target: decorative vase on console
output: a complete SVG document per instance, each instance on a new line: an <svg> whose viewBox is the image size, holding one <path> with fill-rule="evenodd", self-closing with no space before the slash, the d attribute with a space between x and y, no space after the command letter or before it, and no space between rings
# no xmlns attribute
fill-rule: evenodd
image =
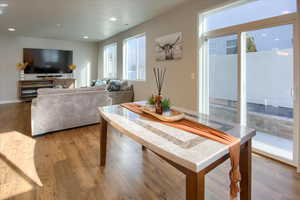
<svg viewBox="0 0 300 200"><path fill-rule="evenodd" d="M17 70L19 70L19 78L20 80L24 80L25 78L24 71L28 65L27 61L26 63L19 62L21 63L17 63L17 64L16 66Z"/></svg>
<svg viewBox="0 0 300 200"><path fill-rule="evenodd" d="M69 64L69 69L72 70L72 78L74 78L74 71L76 70L77 66L74 64L70 65Z"/></svg>
<svg viewBox="0 0 300 200"><path fill-rule="evenodd" d="M163 110L162 103L163 98L161 94L162 89L164 81L166 71L165 67L164 69L157 68L155 68L153 69L156 83L158 91L157 96L156 94L154 98L155 104L155 112L158 114L163 114Z"/></svg>

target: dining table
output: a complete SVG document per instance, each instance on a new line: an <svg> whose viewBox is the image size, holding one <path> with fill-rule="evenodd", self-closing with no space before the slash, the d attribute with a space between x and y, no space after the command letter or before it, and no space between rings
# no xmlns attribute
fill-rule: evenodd
<svg viewBox="0 0 300 200"><path fill-rule="evenodd" d="M105 168L107 149L107 135L112 133L111 129L127 136L140 144L142 148L151 151L181 172L186 176L186 200L205 200L205 177L209 172L219 166L225 161L230 158L229 146L207 138L182 130L172 127L133 112L120 105L109 105L111 106L99 107L98 109L100 117L101 126L100 131L100 166ZM226 133L240 139L240 156L239 167L241 175L240 188L240 200L251 200L251 184L252 154L251 150L252 138L256 135L256 131L238 123L231 122L208 114L203 114L175 107L176 110L184 113L185 118ZM144 106L147 102L135 102ZM225 177L218 177L221 179L227 178ZM110 148L114 148L112 145Z"/></svg>

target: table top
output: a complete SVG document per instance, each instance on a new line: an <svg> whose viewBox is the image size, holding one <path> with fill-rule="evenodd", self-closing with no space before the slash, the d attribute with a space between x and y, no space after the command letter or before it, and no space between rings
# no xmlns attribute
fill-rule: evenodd
<svg viewBox="0 0 300 200"><path fill-rule="evenodd" d="M226 155L229 151L228 146L212 140L188 132L164 125L163 124L141 116L124 108L119 105L111 105L113 106L100 107L99 110L100 115L116 130L126 135L156 153L170 160L195 172L198 172L207 167L215 161ZM241 144L242 144L251 139L256 133L254 129L251 129L241 125L223 121L219 119L213 118L207 115L199 114L189 111L184 111L186 118L193 120L210 127L217 129L241 139ZM179 107L175 109L182 111ZM144 102L137 102L143 105Z"/></svg>

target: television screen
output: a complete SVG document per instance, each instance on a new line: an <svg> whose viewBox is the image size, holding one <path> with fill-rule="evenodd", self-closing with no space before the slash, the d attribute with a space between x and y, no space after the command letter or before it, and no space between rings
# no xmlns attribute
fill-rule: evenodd
<svg viewBox="0 0 300 200"><path fill-rule="evenodd" d="M73 64L73 52L71 51L58 50L42 49L32 49L24 48L23 51L23 62L28 64L29 65L25 68L24 73L29 74L40 74L67 73L72 73L72 69L71 71L68 66L72 64Z"/></svg>

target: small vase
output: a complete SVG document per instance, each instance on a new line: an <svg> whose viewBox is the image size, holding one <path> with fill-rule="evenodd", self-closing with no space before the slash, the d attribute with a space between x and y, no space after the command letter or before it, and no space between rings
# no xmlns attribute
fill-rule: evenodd
<svg viewBox="0 0 300 200"><path fill-rule="evenodd" d="M157 95L156 97L155 95L155 112L158 114L163 114L162 100L162 96L161 95Z"/></svg>

